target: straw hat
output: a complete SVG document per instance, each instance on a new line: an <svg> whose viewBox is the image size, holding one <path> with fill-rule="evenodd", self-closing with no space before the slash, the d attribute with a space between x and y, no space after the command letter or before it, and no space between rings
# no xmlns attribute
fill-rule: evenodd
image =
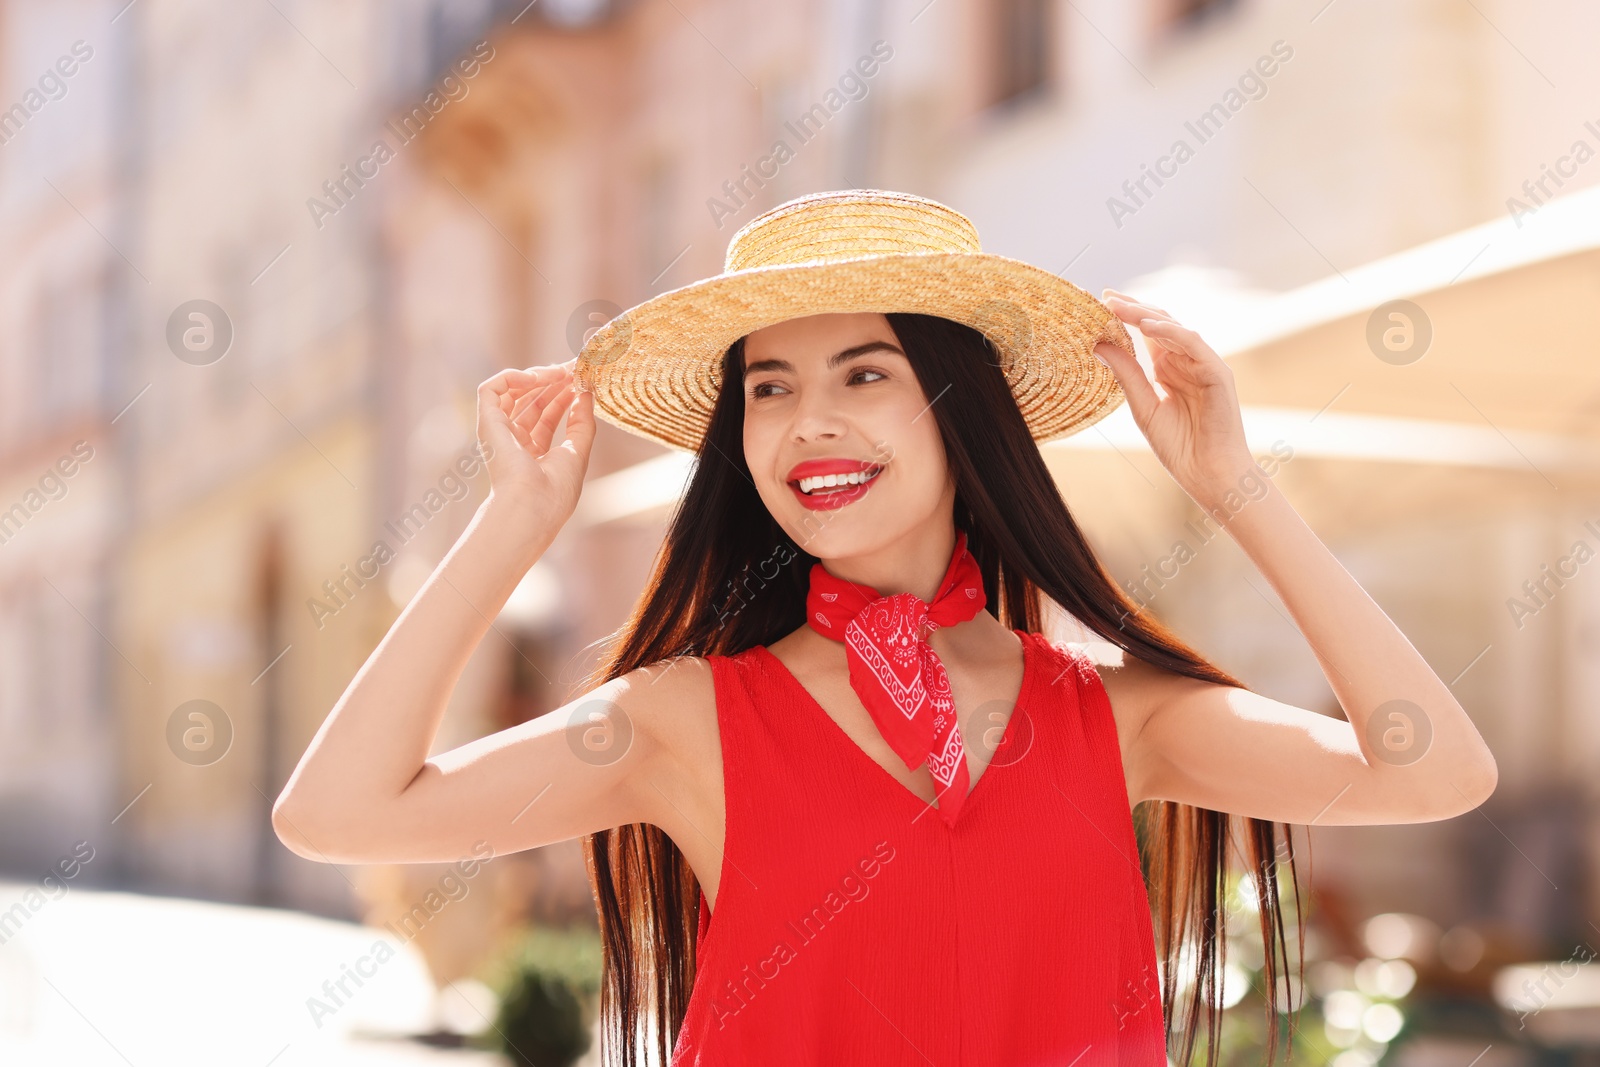
<svg viewBox="0 0 1600 1067"><path fill-rule="evenodd" d="M834 312L912 312L945 317L977 328L994 344L1014 396L1036 441L1070 435L1102 419L1121 403L1124 397L1111 371L1092 352L1104 341L1135 351L1125 325L1092 295L1056 275L1018 260L981 251L976 227L965 216L928 198L880 190L845 190L801 196L755 218L731 237L723 273L656 296L620 314L595 331L579 353L575 375L593 393L598 417L643 437L690 451L699 449L720 385L722 355L734 341L754 330L795 317Z"/></svg>

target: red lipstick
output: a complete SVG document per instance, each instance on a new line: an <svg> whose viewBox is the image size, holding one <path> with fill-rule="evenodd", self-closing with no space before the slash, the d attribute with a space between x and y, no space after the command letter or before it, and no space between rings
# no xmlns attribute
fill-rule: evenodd
<svg viewBox="0 0 1600 1067"><path fill-rule="evenodd" d="M835 510L860 499L871 489L884 465L853 459L829 458L805 461L792 468L786 480L797 500L809 510Z"/></svg>

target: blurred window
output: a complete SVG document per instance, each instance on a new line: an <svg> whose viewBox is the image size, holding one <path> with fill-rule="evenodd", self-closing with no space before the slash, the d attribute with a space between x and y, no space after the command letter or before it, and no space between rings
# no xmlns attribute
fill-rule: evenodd
<svg viewBox="0 0 1600 1067"><path fill-rule="evenodd" d="M37 383L38 424L48 425L91 411L99 381L99 352L108 281L104 267L72 279L54 279L44 283L39 293L35 321L34 356L38 360Z"/></svg>
<svg viewBox="0 0 1600 1067"><path fill-rule="evenodd" d="M648 159L643 168L642 183L642 237L639 263L641 291L649 296L683 283L674 272L682 268L681 257L686 248L677 235L677 214L678 174L674 162L662 155L655 155Z"/></svg>
<svg viewBox="0 0 1600 1067"><path fill-rule="evenodd" d="M219 255L220 306L232 322L233 337L231 345L221 359L207 368L204 379L209 389L211 402L225 408L236 407L251 391L250 380L253 362L257 360L259 340L254 334L262 319L258 303L261 294L250 285L249 245L236 241L228 244ZM283 268L279 262L273 269ZM259 260L264 265L268 257Z"/></svg>
<svg viewBox="0 0 1600 1067"><path fill-rule="evenodd" d="M996 46L994 90L991 103L1000 103L1028 94L1045 86L1049 80L1050 43L1052 38L1051 0L994 0L991 10L995 21L993 38Z"/></svg>
<svg viewBox="0 0 1600 1067"><path fill-rule="evenodd" d="M1207 22L1213 17L1237 6L1237 0L1159 0L1160 22L1164 28L1178 30L1193 28Z"/></svg>
<svg viewBox="0 0 1600 1067"><path fill-rule="evenodd" d="M613 14L617 5L606 0L542 0L538 9L543 20L553 25L571 29L584 28L603 21ZM505 6L518 7L517 2L513 1Z"/></svg>

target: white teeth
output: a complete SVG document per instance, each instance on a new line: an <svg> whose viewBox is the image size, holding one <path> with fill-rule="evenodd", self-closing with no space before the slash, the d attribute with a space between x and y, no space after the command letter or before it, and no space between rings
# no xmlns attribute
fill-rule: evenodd
<svg viewBox="0 0 1600 1067"><path fill-rule="evenodd" d="M818 489L834 488L839 486L863 484L879 474L882 468L878 468L870 471L812 477L799 479L798 484L801 491L808 494Z"/></svg>

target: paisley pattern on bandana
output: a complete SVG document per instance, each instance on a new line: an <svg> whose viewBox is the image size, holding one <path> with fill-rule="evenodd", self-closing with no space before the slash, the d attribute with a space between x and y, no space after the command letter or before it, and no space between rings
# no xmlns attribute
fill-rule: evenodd
<svg viewBox="0 0 1600 1067"><path fill-rule="evenodd" d="M882 735L909 769L926 763L938 787L937 807L946 824L953 825L969 790L969 775L946 669L925 637L935 629L972 619L986 604L981 571L966 547L966 535L959 532L951 561L931 605L910 593L881 596L874 590L831 575L820 562L812 567L807 602L807 621L814 631L845 644L850 682Z"/></svg>

